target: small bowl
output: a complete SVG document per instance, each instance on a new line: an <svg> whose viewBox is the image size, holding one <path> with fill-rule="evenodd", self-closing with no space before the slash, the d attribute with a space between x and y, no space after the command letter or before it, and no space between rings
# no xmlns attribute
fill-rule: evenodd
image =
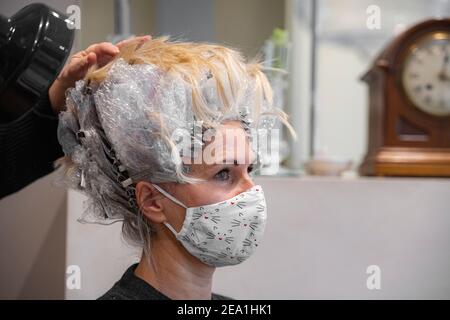
<svg viewBox="0 0 450 320"><path fill-rule="evenodd" d="M340 176L344 172L350 170L352 167L352 160L343 160L321 159L314 159L309 161L305 165L305 169L307 173L311 175L326 176Z"/></svg>

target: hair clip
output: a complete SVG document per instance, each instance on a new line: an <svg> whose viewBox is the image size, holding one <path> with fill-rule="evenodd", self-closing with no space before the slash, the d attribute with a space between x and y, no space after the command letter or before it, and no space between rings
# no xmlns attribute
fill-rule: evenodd
<svg viewBox="0 0 450 320"><path fill-rule="evenodd" d="M133 180L130 178L127 179L121 182L121 185L125 188L126 188L133 184Z"/></svg>
<svg viewBox="0 0 450 320"><path fill-rule="evenodd" d="M91 87L90 86L90 81L88 81L84 86L82 89L82 93L85 95L89 95L93 93L91 92L93 92Z"/></svg>
<svg viewBox="0 0 450 320"><path fill-rule="evenodd" d="M131 207L135 209L139 208L137 207L137 203L135 199L133 198L129 198L128 202Z"/></svg>
<svg viewBox="0 0 450 320"><path fill-rule="evenodd" d="M85 134L84 131L77 131L76 135L77 139L85 138Z"/></svg>

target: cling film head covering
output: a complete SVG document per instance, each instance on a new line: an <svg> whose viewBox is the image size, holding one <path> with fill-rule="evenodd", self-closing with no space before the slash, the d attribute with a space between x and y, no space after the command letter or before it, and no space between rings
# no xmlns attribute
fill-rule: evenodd
<svg viewBox="0 0 450 320"><path fill-rule="evenodd" d="M161 37L142 45L132 44L122 48L119 56L105 67L90 71L84 80L78 81L75 87L67 91L66 110L60 114L58 137L66 157L62 162L65 169L65 179L71 187L81 190L89 196L89 205L80 221L108 224L122 219L134 235L130 236L139 242L142 237L136 235L142 221L134 195L134 184L143 180L155 183L167 182L194 183L199 181L189 175L189 165L184 164L185 150L193 150L189 157L195 157L195 150L201 150L204 143L202 133L207 129L214 129L227 120L238 120L251 139L251 129L270 129L276 127L277 120L282 120L290 129L285 113L273 106L271 87L257 63L246 63L237 51L217 45L173 42ZM184 133L190 139L180 139ZM251 146L258 158L258 150Z"/></svg>

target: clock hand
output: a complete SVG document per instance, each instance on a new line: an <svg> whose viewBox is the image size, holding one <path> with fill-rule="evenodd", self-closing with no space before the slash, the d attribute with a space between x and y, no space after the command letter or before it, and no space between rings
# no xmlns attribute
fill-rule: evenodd
<svg viewBox="0 0 450 320"><path fill-rule="evenodd" d="M450 78L446 71L447 68L446 68L449 61L449 53L444 46L445 53L443 61L442 68L438 76L441 81L449 81L450 79Z"/></svg>

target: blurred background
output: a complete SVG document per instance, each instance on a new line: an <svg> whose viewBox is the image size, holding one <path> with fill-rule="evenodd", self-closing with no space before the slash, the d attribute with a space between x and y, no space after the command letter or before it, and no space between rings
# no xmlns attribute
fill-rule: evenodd
<svg viewBox="0 0 450 320"><path fill-rule="evenodd" d="M363 0L164 0L94 1L54 0L41 2L69 15L68 7L79 7L80 26L71 52L77 52L96 42L115 41L134 35L149 34L153 36L168 35L181 40L215 42L237 48L249 57L260 56L275 92L277 104L288 113L299 138L296 142L285 133L280 144L282 168L256 178L266 191L270 217L264 244L254 257L241 266L216 271L215 291L237 298L262 299L356 298L367 299L392 298L450 298L450 252L447 247L450 242L450 178L360 177L357 170L368 150L369 114L368 86L361 79L383 47L401 32L417 22L434 17L450 17L450 0L387 1ZM91 299L99 296L112 286L131 262L137 259L139 252L120 241L120 225L105 227L80 225L76 221L83 209L83 195L54 186L55 175L50 174L17 193L0 200L0 298L13 299ZM330 176L312 176L308 164L313 159L326 159L339 166L339 172ZM371 265L380 266L383 286L378 290L368 290L366 268ZM8 17L33 1L5 0L0 3L0 13ZM367 28L368 8L371 4L381 9L381 29ZM79 266L82 277L81 288L71 289L66 286L71 266Z"/></svg>

